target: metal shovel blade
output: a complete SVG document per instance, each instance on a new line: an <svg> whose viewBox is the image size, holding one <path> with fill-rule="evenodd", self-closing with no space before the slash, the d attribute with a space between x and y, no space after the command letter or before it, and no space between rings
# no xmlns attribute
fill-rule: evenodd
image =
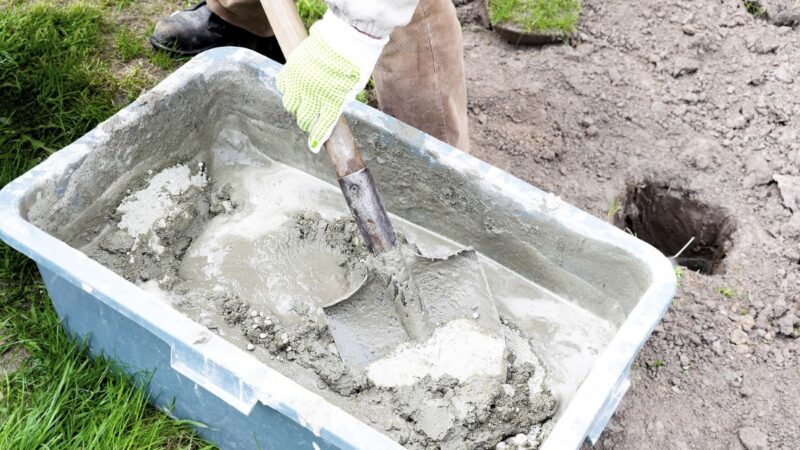
<svg viewBox="0 0 800 450"><path fill-rule="evenodd" d="M327 324L336 344L340 356L347 364L362 367L390 352L409 337L401 321L394 303L394 290L386 280L370 271L357 289L341 300L323 308Z"/></svg>
<svg viewBox="0 0 800 450"><path fill-rule="evenodd" d="M457 319L467 318L476 321L486 332L502 337L500 320L492 294L475 250L471 249L464 249L456 253L445 257L427 257L413 252L414 262L409 264L411 275L418 289L422 304L428 317L435 326L440 326Z"/></svg>
<svg viewBox="0 0 800 450"><path fill-rule="evenodd" d="M435 328L454 320L463 318L476 321L486 332L501 337L500 320L487 282L474 250L466 249L443 258L424 256L408 250L403 253L417 296L413 301L404 301L394 281L371 271L359 287L343 299L323 308L328 326L334 339L341 358L347 364L358 367L364 367L392 352L401 343L413 340L425 340Z"/></svg>

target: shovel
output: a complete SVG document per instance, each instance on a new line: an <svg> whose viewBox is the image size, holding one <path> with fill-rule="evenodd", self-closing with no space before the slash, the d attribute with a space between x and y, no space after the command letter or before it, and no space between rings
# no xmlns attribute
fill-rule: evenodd
<svg viewBox="0 0 800 450"><path fill-rule="evenodd" d="M499 317L487 282L474 250L466 249L444 258L426 257L407 247L398 245L396 236L373 179L361 157L346 119L342 115L324 147L334 167L340 187L367 247L374 256L376 270L370 270L360 285L346 297L323 308L327 323L342 359L348 364L363 367L390 353L400 344L409 341L425 341L437 326L462 318L476 321L486 332L501 337ZM293 0L260 0L284 55L288 56L307 36Z"/></svg>

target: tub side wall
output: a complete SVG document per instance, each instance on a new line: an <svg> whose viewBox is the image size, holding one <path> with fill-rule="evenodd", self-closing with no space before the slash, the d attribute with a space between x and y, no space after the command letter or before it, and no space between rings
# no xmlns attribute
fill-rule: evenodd
<svg viewBox="0 0 800 450"><path fill-rule="evenodd" d="M312 449L315 443L320 449L332 450L339 448L316 436L286 416L260 403L253 407L249 414L243 413L182 374L172 367L172 346L95 298L80 287L73 284L43 266L38 267L65 330L77 339L87 339L91 354L104 356L115 361L124 361L122 368L147 388L152 403L172 416L195 421L207 425L196 429L201 436L228 449Z"/></svg>

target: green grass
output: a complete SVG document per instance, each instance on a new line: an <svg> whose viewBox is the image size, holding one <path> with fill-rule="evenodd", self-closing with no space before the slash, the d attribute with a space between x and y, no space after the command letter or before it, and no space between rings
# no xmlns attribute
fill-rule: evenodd
<svg viewBox="0 0 800 450"><path fill-rule="evenodd" d="M126 96L125 99L127 102L131 102L137 98L155 83L156 79L142 68L142 64L136 64L118 77L118 82L123 92Z"/></svg>
<svg viewBox="0 0 800 450"><path fill-rule="evenodd" d="M172 71L191 58L185 57L177 57L166 52L158 50L160 51L152 51L148 53L148 58L149 62L158 68L165 71Z"/></svg>
<svg viewBox="0 0 800 450"><path fill-rule="evenodd" d="M0 375L0 449L182 449L211 448L193 433L189 423L176 421L147 405L145 394L127 376L106 360L88 357L84 347L69 340L61 328L34 265L24 257L0 242L0 353L24 351L28 355L19 369L6 376ZM0 188L55 151L78 138L158 80L151 73L143 44L138 44L136 35L122 30L110 19L111 11L135 4L132 0L100 0L93 4L71 3L49 0L36 3L0 1L0 165ZM134 57L140 60L126 65Z"/></svg>
<svg viewBox="0 0 800 450"><path fill-rule="evenodd" d="M489 11L490 21L493 25L503 22L510 22L527 32L540 32L562 34L573 34L576 30L581 11L581 0L489 0Z"/></svg>
<svg viewBox="0 0 800 450"><path fill-rule="evenodd" d="M115 34L115 45L122 61L129 61L133 59L143 57L147 55L150 50L145 47L145 42L141 36L127 28L120 28Z"/></svg>
<svg viewBox="0 0 800 450"><path fill-rule="evenodd" d="M136 4L137 0L100 0L100 5L107 8L110 7L122 8L126 8L132 6Z"/></svg>
<svg viewBox="0 0 800 450"><path fill-rule="evenodd" d="M113 93L107 86L107 64L94 54L102 43L101 14L96 8L79 5L65 8L14 6L0 14L0 116L5 124L0 135L0 146L3 150L2 170L17 170L36 162L42 157L82 134L114 111L112 104Z"/></svg>
<svg viewBox="0 0 800 450"><path fill-rule="evenodd" d="M57 318L49 306L41 284L33 281L30 273L25 276L29 288L20 293L31 306L27 308L4 308L4 325L8 332L0 351L13 347L26 349L29 355L22 367L7 378L1 391L4 400L0 408L0 448L7 449L186 449L213 448L195 436L187 422L176 421L148 406L146 393L134 385L126 375L103 359L87 357L83 346L77 346L63 333Z"/></svg>
<svg viewBox="0 0 800 450"><path fill-rule="evenodd" d="M303 22L308 29L313 23L322 18L323 14L327 11L327 6L323 0L296 0L298 11Z"/></svg>

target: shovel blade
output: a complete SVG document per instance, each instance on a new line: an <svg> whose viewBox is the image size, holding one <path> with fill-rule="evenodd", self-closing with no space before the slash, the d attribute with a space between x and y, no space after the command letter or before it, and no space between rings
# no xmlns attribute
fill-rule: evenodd
<svg viewBox="0 0 800 450"><path fill-rule="evenodd" d="M458 319L468 319L476 321L481 328L497 336L502 336L500 320L489 285L474 249L465 249L445 257L428 257L414 253L409 266L426 314L430 321L439 326Z"/></svg>
<svg viewBox="0 0 800 450"><path fill-rule="evenodd" d="M490 335L502 336L500 321L489 286L474 250L466 249L446 257L426 257L410 251L404 254L405 263L409 270L414 293L409 297L398 296L397 285L390 279L369 272L360 286L344 299L323 308L328 326L343 361L350 365L362 368L392 352L399 344L412 340L423 341L429 337L435 327L459 319L473 320Z"/></svg>
<svg viewBox="0 0 800 450"><path fill-rule="evenodd" d="M327 324L336 344L339 354L343 361L349 365L364 368L372 362L388 354L400 344L409 340L409 336L396 310L390 286L386 286L378 277L368 274L360 286L346 298L323 308Z"/></svg>

